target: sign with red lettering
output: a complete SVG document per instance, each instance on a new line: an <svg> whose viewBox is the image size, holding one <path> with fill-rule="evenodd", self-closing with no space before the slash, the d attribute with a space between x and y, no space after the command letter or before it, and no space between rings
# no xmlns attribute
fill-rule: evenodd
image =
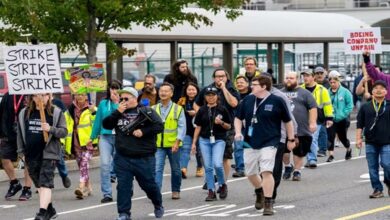
<svg viewBox="0 0 390 220"><path fill-rule="evenodd" d="M372 54L378 54L382 53L381 34L380 28L376 27L376 28L359 29L351 30L344 30L343 37L344 35L344 39L345 53L348 54L361 54L366 51L368 51Z"/></svg>
<svg viewBox="0 0 390 220"><path fill-rule="evenodd" d="M49 44L45 45L31 45L9 46L4 47L4 58L5 70L7 74L9 93L12 94L29 94L52 93L63 93L63 85L60 68L57 47L55 44Z"/></svg>

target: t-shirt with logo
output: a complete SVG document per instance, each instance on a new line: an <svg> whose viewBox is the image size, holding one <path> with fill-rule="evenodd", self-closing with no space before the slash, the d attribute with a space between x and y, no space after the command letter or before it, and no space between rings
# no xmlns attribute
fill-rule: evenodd
<svg viewBox="0 0 390 220"><path fill-rule="evenodd" d="M292 111L296 121L298 125L297 135L300 136L311 136L312 134L309 129L309 113L308 111L313 108L316 108L317 106L316 102L312 94L308 91L300 87L299 87L292 90L288 90L284 87L281 91L287 96L290 101Z"/></svg>
<svg viewBox="0 0 390 220"><path fill-rule="evenodd" d="M25 147L26 145L25 154L26 158L30 159L30 160L42 158L43 154L43 151L46 145L45 141L44 143L43 131L41 125L42 121L41 123L40 113L38 110L34 110L30 115L28 119L26 119L26 140ZM51 114L51 116L45 111L46 118L46 122L51 126L53 125L53 118Z"/></svg>
<svg viewBox="0 0 390 220"><path fill-rule="evenodd" d="M133 122L138 116L137 108L132 108L134 109L129 109L127 110L123 113L121 118L119 119L117 124L120 130L121 130L126 126Z"/></svg>
<svg viewBox="0 0 390 220"><path fill-rule="evenodd" d="M241 120L245 120L245 129L243 132L244 137L244 141L250 144L253 149L259 149L265 147L272 146L276 146L280 142L281 136L281 122L287 122L291 121L290 114L286 105L282 98L271 94L265 99L260 99L253 95L249 96L242 100L240 104L237 112L236 117ZM255 115L257 123L251 123L253 116L254 106L256 102L256 106L260 105L257 110ZM252 136L248 135L249 128L252 124L253 128Z"/></svg>

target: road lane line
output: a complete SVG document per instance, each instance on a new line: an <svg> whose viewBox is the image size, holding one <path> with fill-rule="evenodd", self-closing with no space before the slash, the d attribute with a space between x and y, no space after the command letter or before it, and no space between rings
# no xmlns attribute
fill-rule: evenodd
<svg viewBox="0 0 390 220"><path fill-rule="evenodd" d="M390 209L390 205L388 206L386 206L370 210L362 212L347 216L335 219L336 220L348 220L357 218L372 214L383 211Z"/></svg>
<svg viewBox="0 0 390 220"><path fill-rule="evenodd" d="M103 207L111 205L116 205L117 202L111 202L109 203L101 204L87 207L83 208L66 211L56 213L59 215L63 215L78 212L94 209ZM337 163L346 162L345 158L341 160L339 160L328 163L326 162L318 164L317 166L322 166L331 165ZM196 189L202 188L204 186L202 185L198 185L200 186L195 186L182 189L181 188L182 193L184 191L190 191ZM248 178L246 177L240 177L242 178L237 178L228 180L227 182L229 183L238 181L245 180ZM133 198L132 201L135 201L145 199L148 197L146 196L140 196L142 197ZM365 156L360 156L358 157L354 157L350 160L362 159L360 158L365 158ZM171 191L166 191L168 192L163 192L162 195L167 195L171 194ZM26 218L28 219L23 219L26 220L32 220L35 218Z"/></svg>

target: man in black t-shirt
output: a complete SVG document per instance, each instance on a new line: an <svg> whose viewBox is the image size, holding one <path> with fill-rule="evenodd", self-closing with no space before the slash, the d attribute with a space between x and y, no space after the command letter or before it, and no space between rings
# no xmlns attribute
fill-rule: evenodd
<svg viewBox="0 0 390 220"><path fill-rule="evenodd" d="M374 191L368 198L379 198L383 197L383 186L380 181L379 174L379 163L383 167L384 175L384 182L387 186L388 190L388 194L390 197L390 137L388 132L390 129L390 105L385 99L387 92L387 88L388 86L385 81L377 80L373 86L372 94L373 98L372 101L364 104L359 111L357 118L356 143L357 148L362 148L362 132L364 129L364 133L366 145L366 157L368 165L371 184Z"/></svg>
<svg viewBox="0 0 390 220"><path fill-rule="evenodd" d="M279 144L281 137L281 122L285 123L288 141L287 147L291 150L295 147L294 129L290 114L286 105L282 99L270 93L272 83L271 78L265 76L255 77L252 81L252 94L255 96L248 96L242 101L238 109L234 122L236 135L234 139L239 140L243 139L253 148L246 149L244 153L245 169L249 180L255 188L256 197L256 201L255 205L256 209L264 209L263 215L273 215L273 201L272 196L274 188L274 179L272 175L275 162L275 157L277 150L277 144ZM245 120L245 125L244 134L242 134L242 124ZM260 194L263 190L265 198Z"/></svg>

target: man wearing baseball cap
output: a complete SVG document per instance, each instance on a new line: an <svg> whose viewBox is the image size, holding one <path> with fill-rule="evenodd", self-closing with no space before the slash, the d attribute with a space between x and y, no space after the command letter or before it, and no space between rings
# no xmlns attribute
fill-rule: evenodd
<svg viewBox="0 0 390 220"><path fill-rule="evenodd" d="M356 143L356 148L362 148L362 132L364 129L366 156L371 184L374 191L369 197L373 199L383 197L383 186L380 181L379 174L379 163L382 167L384 172L384 182L387 186L388 190L388 194L390 197L390 136L388 132L390 128L390 109L389 102L387 102L385 98L388 93L387 91L388 87L387 82L380 80L374 82L372 94L373 97L371 101L364 104L359 111L357 118Z"/></svg>
<svg viewBox="0 0 390 220"><path fill-rule="evenodd" d="M131 219L131 198L133 194L133 178L135 177L142 189L146 192L147 196L151 199L154 206L154 213L156 218L161 218L164 213L164 209L162 205L162 196L159 188L155 181L155 159L154 155L156 151L156 140L157 134L162 132L163 128L163 124L160 118L154 110L148 107L139 107L137 101L138 93L133 87L127 87L117 92L120 94L120 102L117 110L103 120L103 127L110 130L115 129L116 134L115 143L116 152L114 160L114 168L118 179L117 192L117 208L119 215L118 220L127 220Z"/></svg>

